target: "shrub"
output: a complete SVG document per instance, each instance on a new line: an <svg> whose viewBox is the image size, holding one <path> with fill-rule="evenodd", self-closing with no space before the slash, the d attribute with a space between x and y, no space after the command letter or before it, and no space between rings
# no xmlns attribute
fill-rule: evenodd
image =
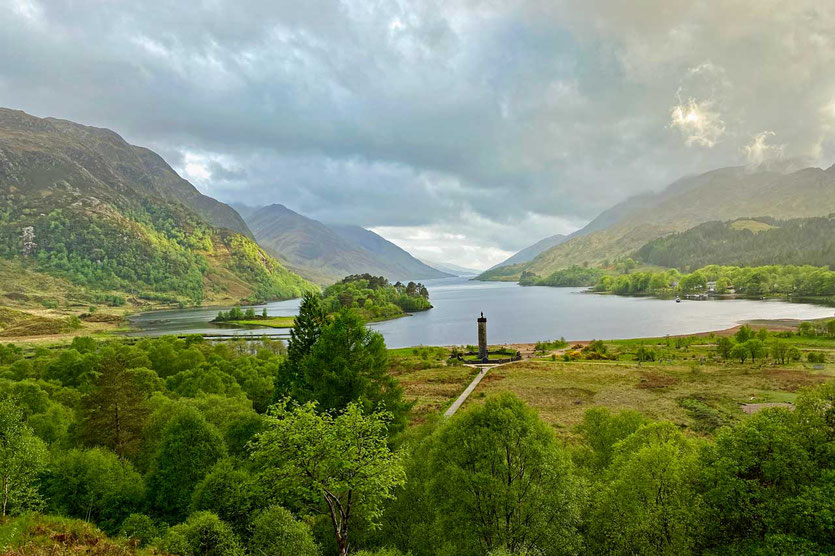
<svg viewBox="0 0 835 556"><path fill-rule="evenodd" d="M242 556L244 553L230 526L220 520L216 514L209 512L196 512L190 516L186 522L170 528L159 544L159 548L163 551L171 554L185 556Z"/></svg>
<svg viewBox="0 0 835 556"><path fill-rule="evenodd" d="M155 538L159 535L159 529L151 518L147 515L134 513L125 518L120 529L120 535L129 539L137 540L140 546L146 546Z"/></svg>
<svg viewBox="0 0 835 556"><path fill-rule="evenodd" d="M808 352L807 357L807 361L810 363L826 363L826 355L822 352L817 352L811 351L813 352Z"/></svg>
<svg viewBox="0 0 835 556"><path fill-rule="evenodd" d="M310 528L305 524L295 519L289 511L279 506L272 506L258 514L252 521L252 538L249 545L250 552L254 554L269 554L275 556L316 556L317 548L314 542Z"/></svg>

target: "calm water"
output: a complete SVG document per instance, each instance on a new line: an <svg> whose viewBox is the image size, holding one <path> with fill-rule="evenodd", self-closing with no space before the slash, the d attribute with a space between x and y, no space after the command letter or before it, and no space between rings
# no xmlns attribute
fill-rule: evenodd
<svg viewBox="0 0 835 556"><path fill-rule="evenodd" d="M835 315L833 307L775 301L735 300L681 301L585 294L581 288L522 287L511 283L489 282L472 282L459 278L426 281L434 308L412 316L371 325L383 334L389 347L430 345L475 344L476 319L482 310L488 319L488 339L490 343L528 342L563 337L570 340L599 338L606 339L645 337L693 333L728 328L742 321L754 319L811 319ZM263 334L264 330L223 329L208 323L218 312L218 308L150 312L132 318L139 335L200 333L217 334ZM268 314L278 316L296 314L299 300L266 304Z"/></svg>

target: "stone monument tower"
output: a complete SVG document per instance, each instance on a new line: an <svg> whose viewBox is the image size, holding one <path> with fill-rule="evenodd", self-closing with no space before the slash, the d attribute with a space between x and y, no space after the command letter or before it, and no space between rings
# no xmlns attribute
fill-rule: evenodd
<svg viewBox="0 0 835 556"><path fill-rule="evenodd" d="M487 321L482 312L480 317L477 319L478 325L478 358L482 360L488 358L487 337Z"/></svg>

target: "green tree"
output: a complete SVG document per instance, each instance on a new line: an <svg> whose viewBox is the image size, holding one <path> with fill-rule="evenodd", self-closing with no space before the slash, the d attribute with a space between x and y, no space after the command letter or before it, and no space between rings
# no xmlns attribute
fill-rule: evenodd
<svg viewBox="0 0 835 556"><path fill-rule="evenodd" d="M724 359L729 359L731 356L731 352L735 343L729 337L721 336L717 341L717 353Z"/></svg>
<svg viewBox="0 0 835 556"><path fill-rule="evenodd" d="M149 392L143 392L140 387L144 374L136 369L150 364L144 355L127 346L114 347L110 346L103 353L98 366L99 376L92 391L82 399L82 437L88 445L102 445L114 450L120 457L131 457L138 451L142 438L142 431L149 413L145 403Z"/></svg>
<svg viewBox="0 0 835 556"><path fill-rule="evenodd" d="M785 342L780 340L775 340L771 346L771 356L773 359L781 364L787 363L790 358L791 352L791 346Z"/></svg>
<svg viewBox="0 0 835 556"><path fill-rule="evenodd" d="M698 272L693 272L695 273L684 275L679 282L679 289L685 293L704 292L707 288L707 281L703 273Z"/></svg>
<svg viewBox="0 0 835 556"><path fill-rule="evenodd" d="M159 536L159 529L152 519L148 515L134 513L126 517L120 528L120 536L138 541L139 547L146 546Z"/></svg>
<svg viewBox="0 0 835 556"><path fill-rule="evenodd" d="M762 341L758 339L750 339L743 344L743 346L748 352L751 358L752 363L758 358L763 357L765 353L765 349L764 345Z"/></svg>
<svg viewBox="0 0 835 556"><path fill-rule="evenodd" d="M754 337L754 333L752 327L746 324L740 327L734 335L734 337L737 343L742 344Z"/></svg>
<svg viewBox="0 0 835 556"><path fill-rule="evenodd" d="M130 462L121 459L112 451L102 448L94 448L90 450L74 450L56 454L44 479L44 490L49 500L49 508L51 512L92 521L109 533L115 533L122 522L130 513L140 509L144 501L145 485L141 475L134 470Z"/></svg>
<svg viewBox="0 0 835 556"><path fill-rule="evenodd" d="M320 336L322 329L328 322L327 312L322 302L321 294L309 292L302 297L299 309L299 314L295 317L294 325L290 332L290 338L287 348L287 357L280 367L273 399L277 401L293 393L298 388L302 386L301 367L303 361L310 353L313 346Z"/></svg>
<svg viewBox="0 0 835 556"><path fill-rule="evenodd" d="M43 443L24 422L23 410L11 399L0 400L0 481L3 517L9 514L16 514L29 510L35 510L41 507L42 500L37 487L37 478L44 466L47 458L46 448Z"/></svg>
<svg viewBox="0 0 835 556"><path fill-rule="evenodd" d="M285 402L273 407L269 420L269 428L258 436L253 457L268 479L273 480L277 486L295 494L308 502L311 511L327 515L331 522L340 556L346 556L350 547L352 524L359 519L372 527L377 526L384 501L391 498L393 489L405 482L403 466L399 456L391 452L387 444L387 427L391 417L386 411L366 415L358 404L350 403L342 413L317 413L315 403L290 408Z"/></svg>
<svg viewBox="0 0 835 556"><path fill-rule="evenodd" d="M614 454L614 445L636 431L646 420L641 414L636 411L629 410L614 414L607 408L601 407L595 407L585 411L582 422L577 426L577 432L581 435L583 442L582 448L578 452L578 460L584 465L598 472L608 467Z"/></svg>
<svg viewBox="0 0 835 556"><path fill-rule="evenodd" d="M538 418L535 412L512 394L504 393L453 417L438 431L436 444L431 455L431 466L434 477L430 489L437 511L438 521L457 554L482 554L501 547L517 552L529 551L539 554L573 554L579 549L581 540L578 530L582 490L574 476L569 456L558 446L552 429Z"/></svg>
<svg viewBox="0 0 835 556"><path fill-rule="evenodd" d="M734 359L739 359L741 364L744 364L749 355L749 351L744 344L734 344L729 353L730 357Z"/></svg>
<svg viewBox="0 0 835 556"><path fill-rule="evenodd" d="M366 412L372 412L379 408L385 409L393 415L392 431L400 431L405 425L405 416L410 406L403 401L402 389L395 378L389 372L387 362L387 352L382 335L367 328L359 315L354 310L344 309L335 315L332 321L324 327L310 354L302 363L304 389L296 394L304 401L316 401L322 410L342 410L351 402L359 402Z"/></svg>
<svg viewBox="0 0 835 556"><path fill-rule="evenodd" d="M700 483L707 509L705 530L714 545L732 544L741 540L760 539L770 533L781 532L777 527L782 507L788 498L795 495L801 485L811 483L816 474L816 466L810 448L815 437L811 434L801 434L793 413L780 407L762 410L731 429L723 429L718 433L715 444L708 446L702 458Z"/></svg>
<svg viewBox="0 0 835 556"><path fill-rule="evenodd" d="M295 519L289 511L279 506L271 506L256 515L252 522L252 535L249 545L250 553L276 556L317 556L319 552L314 540L309 526Z"/></svg>
<svg viewBox="0 0 835 556"><path fill-rule="evenodd" d="M589 519L589 540L593 553L626 554L692 554L700 537L700 498L697 493L695 480L698 470L698 449L672 422L646 424L615 446L616 453L612 463L605 473L602 488L597 491Z"/></svg>
<svg viewBox="0 0 835 556"><path fill-rule="evenodd" d="M172 417L162 432L148 477L148 486L151 497L151 504L162 516L171 521L178 521L185 517L194 489L216 462L226 456L226 449L221 435L196 409L186 407L180 409L176 415Z"/></svg>
<svg viewBox="0 0 835 556"><path fill-rule="evenodd" d="M169 528L162 540L159 547L165 552L172 554L184 556L243 556L245 553L238 539L229 525L225 523L216 515L210 512L198 512L189 516L186 522Z"/></svg>
<svg viewBox="0 0 835 556"><path fill-rule="evenodd" d="M249 473L242 469L236 469L231 459L224 459L217 463L210 471L196 486L192 496L191 511L210 510L214 512L238 534L243 536L249 523L251 515L257 506L258 493L253 479Z"/></svg>

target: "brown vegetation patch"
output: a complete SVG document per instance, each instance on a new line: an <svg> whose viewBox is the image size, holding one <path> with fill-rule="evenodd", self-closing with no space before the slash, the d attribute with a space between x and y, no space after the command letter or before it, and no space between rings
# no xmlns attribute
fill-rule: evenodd
<svg viewBox="0 0 835 556"><path fill-rule="evenodd" d="M799 370L779 368L773 369L766 369L762 372L765 377L774 381L778 384L780 390L784 390L790 392L794 392L800 389L817 385L827 381L830 378L824 375L812 374L805 370Z"/></svg>
<svg viewBox="0 0 835 556"><path fill-rule="evenodd" d="M81 320L88 322L113 323L118 323L122 321L122 317L120 315L105 313L100 313L87 313L80 315Z"/></svg>
<svg viewBox="0 0 835 556"><path fill-rule="evenodd" d="M480 384L486 384L500 381L506 379L505 375L493 374L489 372L481 379Z"/></svg>
<svg viewBox="0 0 835 556"><path fill-rule="evenodd" d="M47 517L36 517L36 522L23 523L23 530L15 546L7 546L4 554L25 556L68 555L123 556L149 553L149 551L137 550L135 542L109 538L103 533L90 524L75 520L58 519Z"/></svg>
<svg viewBox="0 0 835 556"><path fill-rule="evenodd" d="M635 388L651 390L659 390L667 388L678 383L680 379L661 373L645 371L641 373L641 378Z"/></svg>

